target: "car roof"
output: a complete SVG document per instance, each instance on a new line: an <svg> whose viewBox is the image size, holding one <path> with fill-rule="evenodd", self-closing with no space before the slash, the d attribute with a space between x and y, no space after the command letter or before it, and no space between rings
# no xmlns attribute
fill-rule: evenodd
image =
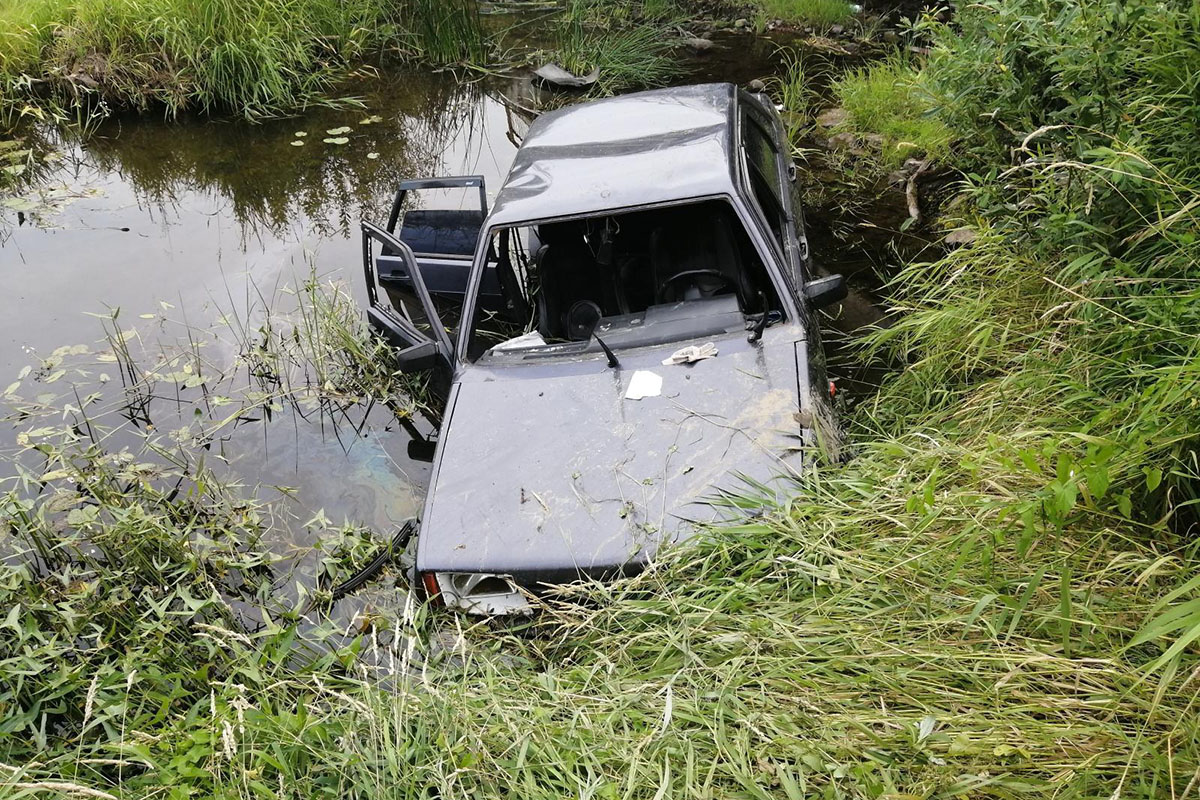
<svg viewBox="0 0 1200 800"><path fill-rule="evenodd" d="M630 207L671 202L735 192L734 153L737 89L732 83L715 83L646 91L576 105L542 115L529 128L510 171L495 200L489 219L490 225L510 225L544 219L577 216Z"/></svg>

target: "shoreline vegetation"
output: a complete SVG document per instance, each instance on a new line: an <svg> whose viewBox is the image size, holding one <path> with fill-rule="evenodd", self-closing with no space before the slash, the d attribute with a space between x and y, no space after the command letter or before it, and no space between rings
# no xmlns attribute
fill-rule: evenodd
<svg viewBox="0 0 1200 800"><path fill-rule="evenodd" d="M479 3L471 0L0 0L0 123L9 125L25 115L84 124L121 110L162 113L172 118L185 111L259 119L294 112L315 104L354 102L337 96L339 83L351 73L399 62L458 67L484 72L500 69L514 58L505 13L486 15L502 21L486 23ZM544 24L554 42L546 55L583 74L599 68L601 76L594 93L661 85L681 70L677 54L688 21L720 19L723 13L752 13L757 25L812 23L825 26L851 18L851 6L844 0L749 0L744 4L702 3L677 0L570 0L544 9ZM521 3L496 3L500 11L521 11Z"/></svg>
<svg viewBox="0 0 1200 800"><path fill-rule="evenodd" d="M82 121L126 108L144 111L160 109L169 116L193 110L205 113L231 113L253 118L275 115L316 103L331 102L328 95L348 72L387 52L398 58L436 64L486 62L490 54L479 22L477 5L469 0L410 0L404 3L365 0L0 0L0 119L49 114Z"/></svg>
<svg viewBox="0 0 1200 800"><path fill-rule="evenodd" d="M25 797L582 798L1193 798L1200 787L1200 580L1197 576L1200 456L1200 18L1191 2L1049 3L1039 0L979 0L948 16L922 15L892 58L833 80L842 113L832 127L853 142L855 170L882 174L907 158L955 171L934 225L965 234L928 259L905 264L886 288L893 320L860 339L858 357L883 364L889 377L846 418L854 458L816 468L785 507L678 547L642 575L610 585L569 587L551 598L535 621L506 626L443 615L418 605L362 616L346 644L323 621L301 622L309 590L275 576L265 539L277 522L254 493L187 460L156 476L142 462L181 451L201 429L123 456L87 423L88 402L16 401L70 367L68 351L5 393L23 436L23 470L0 501L0 795ZM239 338L240 369L256 376L289 374L249 402L397 402L414 390L391 377L347 297L315 285L302 295L300 317ZM342 528L320 568L336 578L375 548L367 533ZM798 159L818 108L812 95L783 79L776 90L794 116ZM184 354L158 377L204 393L204 360ZM126 336L114 327L104 359L131 365Z"/></svg>

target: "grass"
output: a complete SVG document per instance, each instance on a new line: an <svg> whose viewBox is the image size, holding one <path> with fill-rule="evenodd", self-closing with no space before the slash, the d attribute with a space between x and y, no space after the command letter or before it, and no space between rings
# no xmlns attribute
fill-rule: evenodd
<svg viewBox="0 0 1200 800"><path fill-rule="evenodd" d="M901 61L893 60L876 63L850 73L836 83L835 92L838 103L848 114L844 128L853 132L870 132L882 137L878 156L885 167L896 167L911 157L921 156L934 160L943 160L948 156L952 133L950 128L933 113L933 104L914 81L915 71Z"/></svg>
<svg viewBox="0 0 1200 800"><path fill-rule="evenodd" d="M822 101L817 79L818 75L811 69L799 50L790 49L782 51L783 72L768 82L772 92L777 97L782 107L781 112L787 132L789 141L796 142L812 124Z"/></svg>
<svg viewBox="0 0 1200 800"><path fill-rule="evenodd" d="M666 3L643 3L627 1L610 4L589 0L571 0L557 24L556 47L549 57L571 72L582 76L598 69L599 77L590 91L595 94L606 95L626 90L662 86L683 71L678 59L672 54L678 37L671 31L673 5Z"/></svg>
<svg viewBox="0 0 1200 800"><path fill-rule="evenodd" d="M387 50L440 63L478 61L488 55L474 4L465 0L437 4L421 0L399 5L373 0L125 0L6 0L0 7L0 112L9 120L21 114L80 108L89 113L106 113L109 106L140 108L163 107L171 116L182 111L231 112L251 117L277 114L325 99L348 70Z"/></svg>
<svg viewBox="0 0 1200 800"><path fill-rule="evenodd" d="M790 24L807 24L820 27L826 27L839 23L844 23L853 17L853 10L850 3L845 0L754 0L755 15L766 20L778 20Z"/></svg>

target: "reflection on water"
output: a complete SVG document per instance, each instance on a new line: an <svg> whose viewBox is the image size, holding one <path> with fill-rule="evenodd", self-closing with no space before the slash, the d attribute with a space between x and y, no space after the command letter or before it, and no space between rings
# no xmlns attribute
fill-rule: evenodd
<svg viewBox="0 0 1200 800"><path fill-rule="evenodd" d="M317 110L303 116L251 126L242 122L169 123L143 118L113 119L83 144L44 130L25 133L61 149L63 158L40 182L79 196L59 214L45 215L40 226L10 210L0 210L0 275L11 294L10 313L0 319L0 377L16 372L30 359L24 348L44 353L62 344L94 340L97 327L85 314L119 306L129 315L156 311L160 300L185 308L193 325L215 315L214 305L237 303L307 273L311 263L321 273L343 273L358 287L359 249L353 233L360 218L378 219L399 179L442 172L480 172L495 185L507 169L515 148L507 137L508 119L496 92L479 83L461 83L451 74L406 73L348 88L363 90L365 109ZM330 129L349 127L344 145L324 143Z"/></svg>

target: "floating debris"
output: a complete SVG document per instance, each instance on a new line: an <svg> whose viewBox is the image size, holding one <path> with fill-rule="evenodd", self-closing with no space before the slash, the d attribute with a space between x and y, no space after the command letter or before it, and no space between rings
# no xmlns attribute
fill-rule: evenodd
<svg viewBox="0 0 1200 800"><path fill-rule="evenodd" d="M359 125L367 125L382 122L383 118L379 115L373 115L359 121Z"/></svg>
<svg viewBox="0 0 1200 800"><path fill-rule="evenodd" d="M540 67L533 73L541 80L551 84L567 87L585 87L593 84L601 77L599 68L594 69L586 75L580 76L572 73L555 63L551 62Z"/></svg>

